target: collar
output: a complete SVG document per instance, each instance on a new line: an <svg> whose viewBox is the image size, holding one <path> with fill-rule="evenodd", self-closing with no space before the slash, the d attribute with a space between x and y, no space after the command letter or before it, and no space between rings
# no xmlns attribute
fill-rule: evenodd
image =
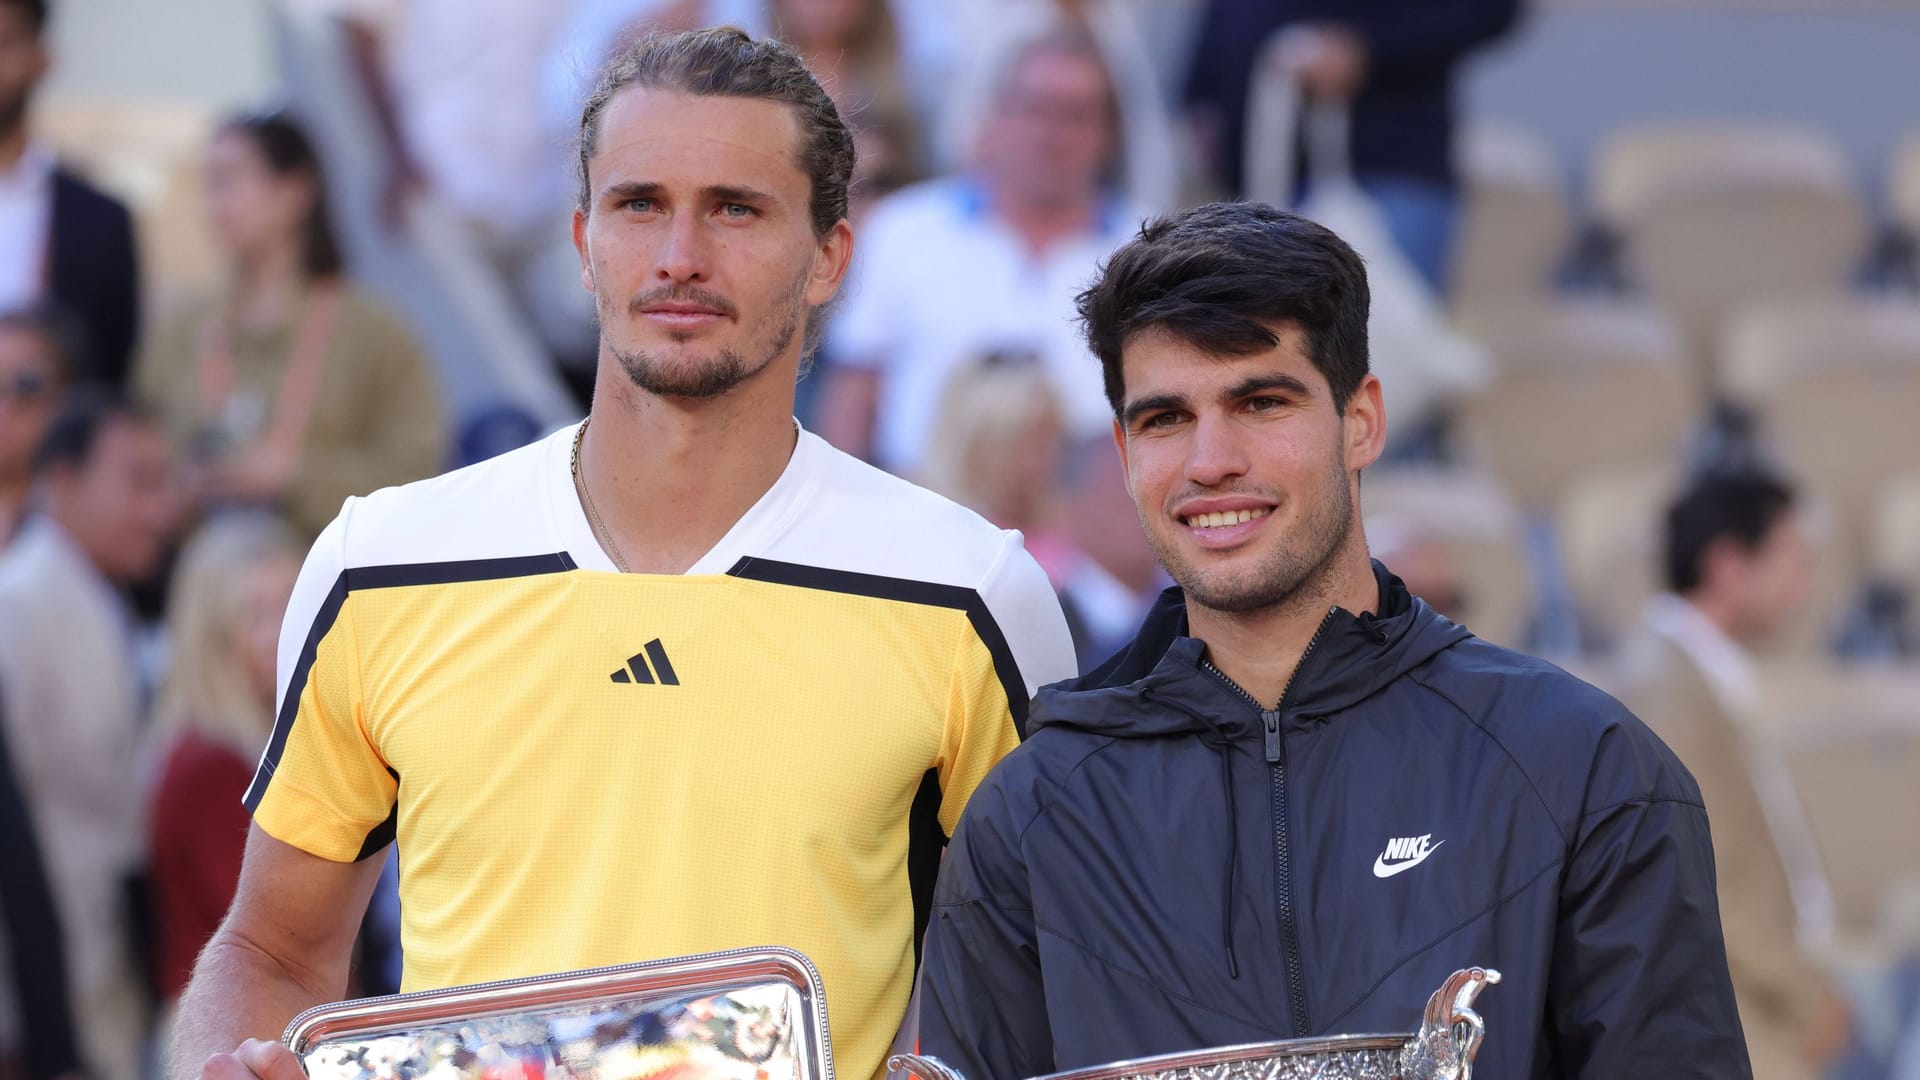
<svg viewBox="0 0 1920 1080"><path fill-rule="evenodd" d="M57 158L49 145L37 139L30 139L21 157L11 170L0 172L0 190L18 193L40 190L50 184L57 165Z"/></svg>
<svg viewBox="0 0 1920 1080"><path fill-rule="evenodd" d="M1679 648L1701 670L1722 705L1733 711L1746 713L1757 704L1759 696L1757 668L1747 651L1689 602L1672 593L1662 593L1649 598L1643 618L1649 627Z"/></svg>

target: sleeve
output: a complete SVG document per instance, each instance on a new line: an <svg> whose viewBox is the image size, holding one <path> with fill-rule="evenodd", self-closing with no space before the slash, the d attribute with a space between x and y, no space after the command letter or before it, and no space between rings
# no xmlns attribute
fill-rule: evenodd
<svg viewBox="0 0 1920 1080"><path fill-rule="evenodd" d="M141 286L139 265L131 216L124 206L110 200L107 204L113 215L102 236L102 250L99 255L108 272L103 276L98 315L90 330L94 337L92 344L102 378L118 387L127 386L134 347L139 331Z"/></svg>
<svg viewBox="0 0 1920 1080"><path fill-rule="evenodd" d="M368 733L355 644L345 536L356 500L348 500L339 517L322 532L300 573L282 631L278 664L280 689L274 728L244 802L256 823L271 836L317 856L339 862L355 861L381 851L392 838L398 782Z"/></svg>
<svg viewBox="0 0 1920 1080"><path fill-rule="evenodd" d="M447 443L446 413L433 374L410 333L390 315L377 309L359 308L353 317L363 322L334 360L353 364L361 391L354 396L367 405L361 430L330 432L335 438L313 441L307 448L287 497L289 517L302 528L315 529L333 514L345 498L428 477L443 465Z"/></svg>
<svg viewBox="0 0 1920 1080"><path fill-rule="evenodd" d="M1059 602L1042 570L1025 549L1018 533L1007 533L996 564L979 591L982 610L970 614L976 634L957 664L939 778L943 792L939 819L946 834L951 836L969 797L993 765L1017 744L1025 728L1028 705L1035 691L1043 684L1073 677L1077 670L1072 641Z"/></svg>
<svg viewBox="0 0 1920 1080"><path fill-rule="evenodd" d="M988 782L964 820L942 866L925 943L921 985L920 1050L972 1077L1022 1077L1047 1075L1056 1071L1025 866L1017 845L1018 822L1023 819L1010 811L1001 782L1004 772Z"/></svg>
<svg viewBox="0 0 1920 1080"><path fill-rule="evenodd" d="M62 931L36 834L6 746L5 691L0 686L0 919L4 920L13 987L12 999L18 1006L26 1035L25 1069L28 1079L37 1080L75 1073L80 1069L62 942Z"/></svg>
<svg viewBox="0 0 1920 1080"><path fill-rule="evenodd" d="M1670 799L1637 799L1590 813L1584 821L1563 880L1548 999L1549 1022L1563 1076L1585 1080L1657 1075L1674 1080L1750 1080L1752 1075L1729 975L1717 906L1712 848L1705 811L1697 802Z"/></svg>

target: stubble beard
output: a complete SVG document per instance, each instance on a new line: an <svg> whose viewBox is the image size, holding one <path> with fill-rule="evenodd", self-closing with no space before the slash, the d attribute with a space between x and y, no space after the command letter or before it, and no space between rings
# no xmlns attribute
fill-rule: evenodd
<svg viewBox="0 0 1920 1080"><path fill-rule="evenodd" d="M804 299L807 277L800 277L778 308L759 321L762 326L774 321L775 328L765 349L752 363L740 350L726 347L707 360L677 364L665 362L649 350L624 348L609 341L609 348L634 386L655 396L688 399L711 399L725 394L762 373L790 347L808 313ZM607 324L605 297L597 301L603 326ZM676 333L669 336L678 344L691 340L692 336Z"/></svg>
<svg viewBox="0 0 1920 1080"><path fill-rule="evenodd" d="M1190 603L1224 614L1246 614L1288 606L1321 591L1330 568L1353 531L1353 498L1344 469L1337 459L1330 472L1329 496L1310 505L1298 526L1298 543L1281 543L1268 558L1253 568L1235 573L1202 570L1184 558L1172 538L1149 527L1146 531L1160 563L1182 589Z"/></svg>

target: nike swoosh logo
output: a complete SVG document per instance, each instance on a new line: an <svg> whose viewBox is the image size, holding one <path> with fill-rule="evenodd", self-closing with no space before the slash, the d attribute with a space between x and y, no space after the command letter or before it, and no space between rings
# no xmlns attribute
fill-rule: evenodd
<svg viewBox="0 0 1920 1080"><path fill-rule="evenodd" d="M1444 840L1433 845L1416 857L1390 865L1384 861L1384 854L1377 857L1372 871L1377 878L1385 879L1405 871L1420 864L1443 844Z"/></svg>

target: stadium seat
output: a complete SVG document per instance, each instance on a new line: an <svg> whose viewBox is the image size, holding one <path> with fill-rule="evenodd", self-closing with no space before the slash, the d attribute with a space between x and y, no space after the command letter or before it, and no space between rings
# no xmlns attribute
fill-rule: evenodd
<svg viewBox="0 0 1920 1080"><path fill-rule="evenodd" d="M1464 132L1461 149L1465 209L1450 271L1449 299L1456 313L1543 303L1551 294L1552 276L1571 240L1571 219L1562 181L1550 151L1538 137L1523 129L1494 125L1476 125Z"/></svg>
<svg viewBox="0 0 1920 1080"><path fill-rule="evenodd" d="M1500 480L1527 511L1550 513L1576 478L1599 469L1660 464L1673 458L1695 413L1695 396L1678 335L1657 315L1634 305L1560 303L1546 308L1471 321L1467 327L1493 354L1498 372L1489 385L1468 400L1461 411L1461 434L1467 452Z"/></svg>
<svg viewBox="0 0 1920 1080"><path fill-rule="evenodd" d="M1920 471L1920 443L1911 426L1920 412L1920 302L1835 297L1776 302L1744 309L1729 325L1724 362L1727 390L1757 409L1788 466L1836 511L1843 539L1861 557L1885 484L1895 476Z"/></svg>
<svg viewBox="0 0 1920 1080"><path fill-rule="evenodd" d="M1363 519L1375 548L1396 547L1410 535L1439 542L1459 575L1463 603L1450 614L1485 639L1516 648L1523 643L1535 593L1518 512L1492 478L1473 472L1420 468L1369 472L1361 488Z"/></svg>
<svg viewBox="0 0 1920 1080"><path fill-rule="evenodd" d="M1888 178L1887 195L1892 218L1913 239L1920 242L1920 131L1915 131L1907 136L1894 151ZM1920 261L1920 252L1916 252L1916 259Z"/></svg>
<svg viewBox="0 0 1920 1080"><path fill-rule="evenodd" d="M1890 896L1911 887L1920 861L1920 834L1912 826L1920 809L1920 669L1839 667L1816 663L1770 663L1762 672L1762 705L1754 717L1756 732L1784 754L1818 847L1834 898L1836 920L1843 940L1869 941L1880 932Z"/></svg>
<svg viewBox="0 0 1920 1080"><path fill-rule="evenodd" d="M1903 590L1908 600L1910 611L1920 611L1920 472L1892 479L1883 487L1879 506L1875 514L1869 544L1869 567L1875 576Z"/></svg>
<svg viewBox="0 0 1920 1080"><path fill-rule="evenodd" d="M1598 213L1622 237L1626 269L1680 322L1700 359L1706 360L1723 318L1732 307L1758 298L1842 289L1865 252L1870 227L1840 150L1819 135L1801 130L1728 126L1675 126L1626 131L1608 140L1597 157L1593 188Z"/></svg>
<svg viewBox="0 0 1920 1080"><path fill-rule="evenodd" d="M1558 507L1557 534L1563 570L1584 628L1598 641L1618 643L1633 630L1650 595L1663 588L1661 518L1680 481L1676 469L1665 464L1644 467L1610 470L1583 477L1573 484Z"/></svg>

